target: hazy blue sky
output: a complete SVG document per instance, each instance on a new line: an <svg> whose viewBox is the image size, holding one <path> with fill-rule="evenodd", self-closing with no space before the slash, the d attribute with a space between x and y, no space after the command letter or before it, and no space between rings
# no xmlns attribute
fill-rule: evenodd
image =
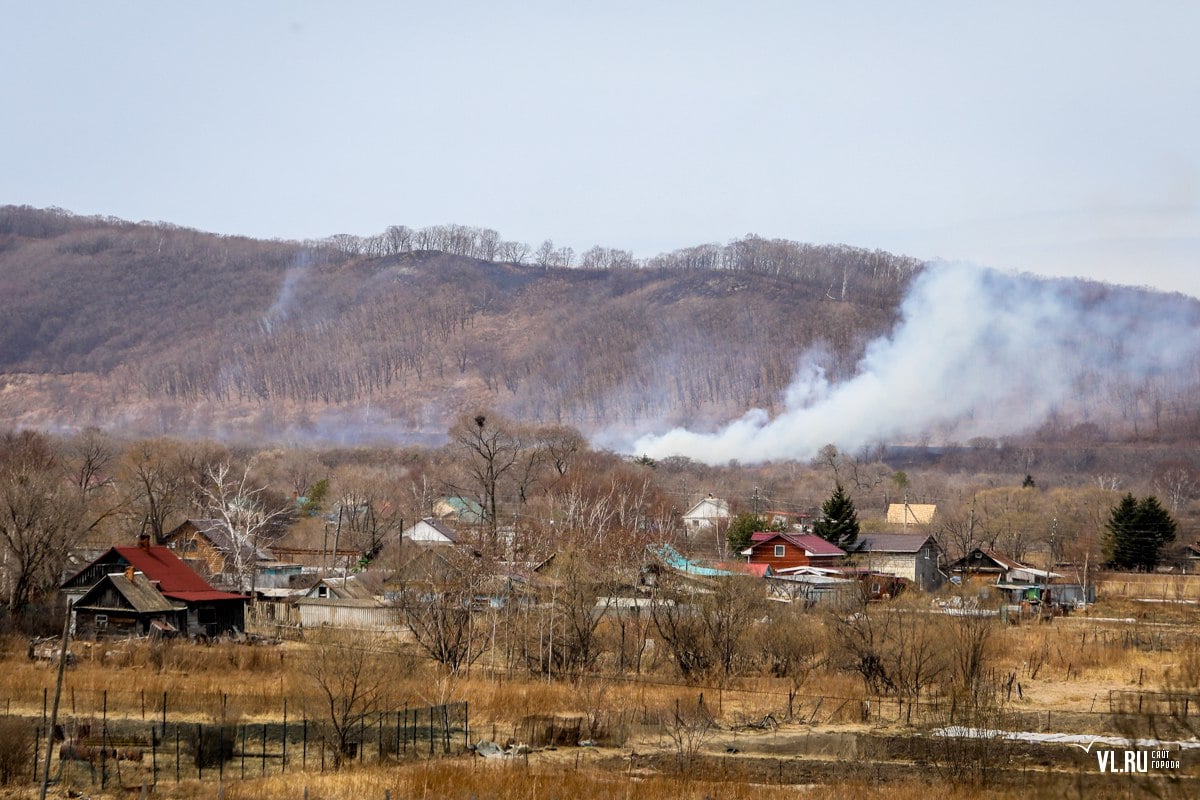
<svg viewBox="0 0 1200 800"><path fill-rule="evenodd" d="M638 256L751 233L820 243L835 242L1051 274L1075 274L1200 294L1200 2L631 2L72 2L0 0L5 36L0 51L0 203L30 204L263 237L304 238L451 222L492 227L508 238L586 248L594 244L632 249Z"/></svg>

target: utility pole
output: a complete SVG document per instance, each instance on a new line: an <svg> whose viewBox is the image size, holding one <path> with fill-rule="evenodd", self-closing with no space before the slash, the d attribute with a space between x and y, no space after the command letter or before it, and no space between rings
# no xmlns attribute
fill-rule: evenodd
<svg viewBox="0 0 1200 800"><path fill-rule="evenodd" d="M756 521L758 520L759 514L759 503L760 497L759 488L755 486L752 497L753 509L753 513Z"/></svg>
<svg viewBox="0 0 1200 800"><path fill-rule="evenodd" d="M59 657L56 685L50 720L46 732L47 737L42 779L40 787L39 800L45 800L49 783L49 772L54 739L53 732L56 726L64 677L65 664L67 659L73 603L68 599L62 634L62 640Z"/></svg>

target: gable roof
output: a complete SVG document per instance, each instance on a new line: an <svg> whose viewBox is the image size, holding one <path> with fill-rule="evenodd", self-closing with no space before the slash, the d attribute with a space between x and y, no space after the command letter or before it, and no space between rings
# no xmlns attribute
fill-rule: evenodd
<svg viewBox="0 0 1200 800"><path fill-rule="evenodd" d="M257 561L272 561L276 558L263 548L254 546L251 542L242 541L231 533L226 525L218 519L186 519L162 538L172 545L193 532L206 541L226 558L235 558L238 563L249 566Z"/></svg>
<svg viewBox="0 0 1200 800"><path fill-rule="evenodd" d="M440 535L452 543L457 543L458 539L457 532L435 517L427 517L420 520L402 533L403 538L408 538L412 541L423 541L421 540L413 540L411 534L419 525L423 524L434 529Z"/></svg>
<svg viewBox="0 0 1200 800"><path fill-rule="evenodd" d="M111 585L121 596L131 609L139 613L162 613L182 610L184 606L173 604L156 589L151 581L142 573L134 572L132 579L125 572L109 573L84 594L76 604L74 608L102 608L94 603L104 594L106 585Z"/></svg>
<svg viewBox="0 0 1200 800"><path fill-rule="evenodd" d="M367 607L384 605L378 595L382 593L382 577L366 572L343 577L322 578L299 599L305 601L325 601L324 604L354 605ZM318 591L323 585L328 591L328 597L320 597Z"/></svg>
<svg viewBox="0 0 1200 800"><path fill-rule="evenodd" d="M852 551L856 553L868 553L873 552L888 553L917 554L933 537L925 534L859 534Z"/></svg>
<svg viewBox="0 0 1200 800"><path fill-rule="evenodd" d="M717 498L711 494L693 504L683 516L684 519L693 518L709 519L717 516L721 517L728 516L730 512L728 500ZM702 514L696 513L706 504L711 505L713 513L709 514Z"/></svg>
<svg viewBox="0 0 1200 800"><path fill-rule="evenodd" d="M183 537L191 530L208 541L215 548L228 556L240 550L243 563L250 562L252 554L255 561L273 561L273 555L263 548L255 546L248 542L239 542L233 535L224 521L216 519L188 519L163 537L169 542Z"/></svg>
<svg viewBox="0 0 1200 800"><path fill-rule="evenodd" d="M997 551L987 548L977 547L947 566L948 571L979 572L1005 572L1017 569L1026 569L1025 565Z"/></svg>
<svg viewBox="0 0 1200 800"><path fill-rule="evenodd" d="M932 523L937 508L935 504L894 503L889 505L887 512L887 522L891 524L928 524Z"/></svg>
<svg viewBox="0 0 1200 800"><path fill-rule="evenodd" d="M224 600L247 600L245 596L216 590L171 550L163 546L114 546L86 566L64 584L68 584L97 564L129 565L146 576L164 596L186 602L198 602Z"/></svg>
<svg viewBox="0 0 1200 800"><path fill-rule="evenodd" d="M809 556L841 557L847 554L845 550L814 534L794 534L781 532L769 534L766 538L756 539L759 534L753 534L751 549L756 546L769 543L777 539L781 539L804 551Z"/></svg>

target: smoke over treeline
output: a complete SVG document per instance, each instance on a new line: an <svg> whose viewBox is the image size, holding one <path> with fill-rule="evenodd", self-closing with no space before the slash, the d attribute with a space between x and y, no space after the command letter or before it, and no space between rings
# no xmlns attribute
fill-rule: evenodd
<svg viewBox="0 0 1200 800"><path fill-rule="evenodd" d="M935 439L948 442L1024 433L1052 421L1074 424L1111 420L1161 422L1163 414L1188 408L1188 396L1200 383L1200 304L1183 296L1164 296L1075 281L1052 281L959 265L937 264L917 277L900 309L900 320L890 333L870 342L852 377L838 381L827 377L827 355L817 348L807 352L785 394L784 409L773 415L756 408L714 432L699 432L682 428L637 439L629 449L652 456L683 455L708 463L810 458L828 442L850 451L871 444Z"/></svg>
<svg viewBox="0 0 1200 800"><path fill-rule="evenodd" d="M307 242L261 241L208 234L162 223L142 223L0 206L0 284L10 302L0 332L0 422L67 431L95 425L134 434L216 435L243 440L284 436L309 442L430 441L460 415L487 407L526 422L572 425L604 444L632 451L639 435L677 429L710 433L644 439L636 448L661 453L679 450L706 460L802 457L822 444L996 436L1048 422L1065 427L1093 421L1114 432L1159 435L1172 430L1200 439L1200 403L1192 402L1195 301L1145 291L1069 281L1055 283L948 267L926 268L911 258L841 245L821 246L755 236L692 247L640 261L614 248L594 248L576 256L548 242L537 248L506 242L489 229L452 225L418 229L396 226L373 238L342 235Z"/></svg>

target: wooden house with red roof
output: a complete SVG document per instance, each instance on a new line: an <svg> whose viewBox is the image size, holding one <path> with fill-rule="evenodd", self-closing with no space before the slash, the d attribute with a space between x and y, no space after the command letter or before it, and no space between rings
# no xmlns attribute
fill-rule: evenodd
<svg viewBox="0 0 1200 800"><path fill-rule="evenodd" d="M751 535L751 546L742 551L750 565L767 564L775 572L792 567L809 566L831 568L839 566L846 553L842 549L820 537L812 534L795 534L783 532L761 532Z"/></svg>
<svg viewBox="0 0 1200 800"><path fill-rule="evenodd" d="M92 589L110 576L141 573L147 585L164 598L166 605L184 608L184 613L178 618L184 634L213 636L233 630L244 631L245 605L249 598L243 595L217 590L166 546L151 546L149 536L141 536L137 546L114 546L64 582L61 587L71 602L76 603L90 594ZM146 604L145 592L139 587L139 599Z"/></svg>

